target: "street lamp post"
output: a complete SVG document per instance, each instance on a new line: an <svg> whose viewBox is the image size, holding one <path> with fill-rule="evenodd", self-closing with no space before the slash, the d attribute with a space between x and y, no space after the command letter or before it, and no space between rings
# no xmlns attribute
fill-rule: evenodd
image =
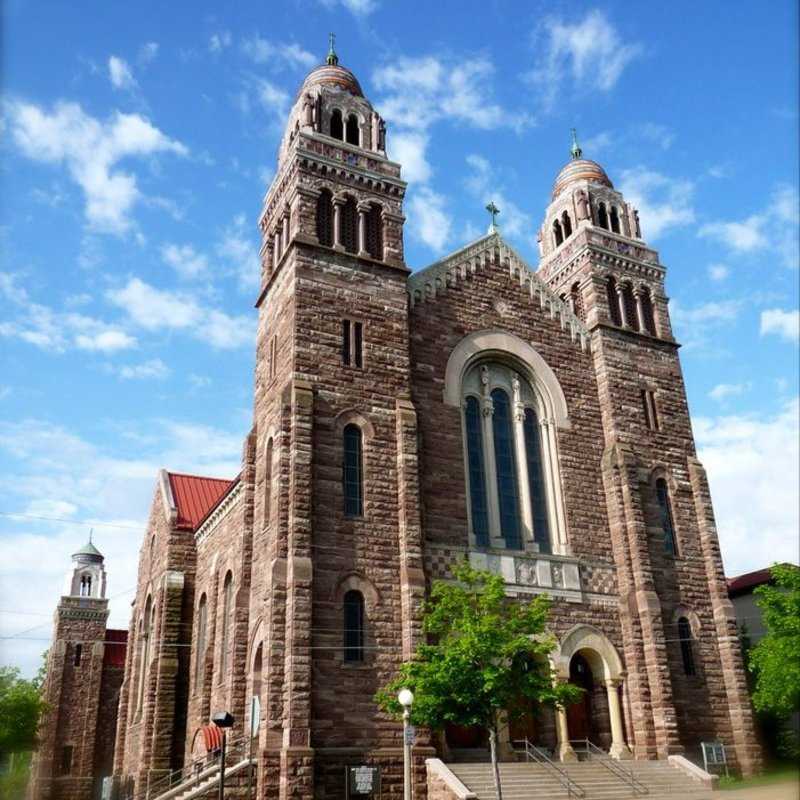
<svg viewBox="0 0 800 800"><path fill-rule="evenodd" d="M403 708L404 772L404 800L412 800L411 757L411 749L412 745L411 740L410 719L411 707L413 703L414 697L413 693L408 689L402 689L398 695L398 701Z"/></svg>
<svg viewBox="0 0 800 800"><path fill-rule="evenodd" d="M212 717L212 722L218 727L222 729L222 741L220 759L220 766L218 792L218 796L219 800L224 800L225 763L226 755L226 729L232 727L234 723L234 717L228 712L219 712Z"/></svg>

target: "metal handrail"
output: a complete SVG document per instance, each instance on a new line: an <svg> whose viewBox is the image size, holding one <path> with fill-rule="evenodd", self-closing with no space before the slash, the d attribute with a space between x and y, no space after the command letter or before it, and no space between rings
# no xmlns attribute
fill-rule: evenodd
<svg viewBox="0 0 800 800"><path fill-rule="evenodd" d="M640 781L635 776L632 770L626 768L618 761L612 758L604 751L587 739L569 741L571 745L583 745L588 758L596 757L604 767L627 783L631 788L634 795L645 795L649 794L649 789Z"/></svg>
<svg viewBox="0 0 800 800"><path fill-rule="evenodd" d="M182 767L163 776L148 787L147 796L150 800L160 797L180 785L187 789L207 778L220 768L221 749L211 752L200 758L190 762ZM233 759L240 760L238 756L241 749L243 759L247 755L245 746L247 742L246 737L234 741L226 745L226 762L233 763Z"/></svg>
<svg viewBox="0 0 800 800"><path fill-rule="evenodd" d="M526 738L518 741L524 742L526 755L527 759L544 765L555 771L559 781L566 790L569 797L584 798L586 794L584 789L573 779L569 776L567 772L556 764L544 751L534 745Z"/></svg>

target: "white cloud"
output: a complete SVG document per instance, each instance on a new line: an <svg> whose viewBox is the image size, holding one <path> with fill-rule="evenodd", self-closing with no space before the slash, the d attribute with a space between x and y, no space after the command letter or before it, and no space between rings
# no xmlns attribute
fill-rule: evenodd
<svg viewBox="0 0 800 800"><path fill-rule="evenodd" d="M218 53L230 46L232 43L232 36L230 31L226 30L213 34L210 38L208 47L210 52L214 53Z"/></svg>
<svg viewBox="0 0 800 800"><path fill-rule="evenodd" d="M786 341L796 343L800 340L800 311L796 310L769 309L761 311L760 322L760 335L767 335L773 334Z"/></svg>
<svg viewBox="0 0 800 800"><path fill-rule="evenodd" d="M256 82L256 95L261 105L268 113L272 114L276 122L283 125L289 110L290 96L288 92L267 79L258 79Z"/></svg>
<svg viewBox="0 0 800 800"><path fill-rule="evenodd" d="M137 380L146 379L163 379L169 376L171 371L167 365L160 359L155 358L136 365L125 365L119 368L119 375L124 379L133 379Z"/></svg>
<svg viewBox="0 0 800 800"><path fill-rule="evenodd" d="M146 119L136 114L115 113L109 120L102 122L86 114L78 104L59 102L51 112L31 103L13 102L8 107L14 141L23 153L33 160L55 164L64 164L73 180L83 189L86 201L85 214L89 226L99 231L122 234L132 226L131 213L135 204L142 198L135 175L117 168L122 159L150 156L160 153L171 153L181 156L188 155L185 145L166 136Z"/></svg>
<svg viewBox="0 0 800 800"><path fill-rule="evenodd" d="M727 265L720 263L710 264L708 268L708 273L711 280L719 282L727 279L730 273L730 269Z"/></svg>
<svg viewBox="0 0 800 800"><path fill-rule="evenodd" d="M436 252L441 252L447 244L451 241L453 220L451 215L446 211L447 203L445 197L426 186L422 186L412 193L407 205L409 231L412 236Z"/></svg>
<svg viewBox="0 0 800 800"><path fill-rule="evenodd" d="M416 130L425 130L436 122L445 119L454 123L463 123L479 129L488 130L504 127L520 129L531 123L528 114L506 110L492 100L490 86L495 67L488 58L480 56L469 59L446 59L440 56L425 56L414 58L401 56L374 71L373 80L378 90L385 94L377 104L384 118L400 126Z"/></svg>
<svg viewBox="0 0 800 800"><path fill-rule="evenodd" d="M203 254L199 253L190 245L179 245L171 243L162 246L161 255L164 262L171 267L182 277L186 279L193 279L205 276L208 270L208 258Z"/></svg>
<svg viewBox="0 0 800 800"><path fill-rule="evenodd" d="M710 418L696 418L693 423L700 457L708 472L721 546L727 575L734 575L768 566L777 561L797 561L797 532L799 526L797 497L800 432L797 427L800 411L796 397L773 416L758 413Z"/></svg>
<svg viewBox="0 0 800 800"><path fill-rule="evenodd" d="M378 5L377 0L320 0L321 3L329 8L334 8L338 5L340 5L357 17L363 17L368 15L377 9Z"/></svg>
<svg viewBox="0 0 800 800"><path fill-rule="evenodd" d="M232 267L240 285L244 288L258 288L260 281L260 263L258 253L258 247L255 237L255 229L250 228L244 215L239 213L234 219L231 225L226 227L216 247L216 253L221 259Z"/></svg>
<svg viewBox="0 0 800 800"><path fill-rule="evenodd" d="M643 52L641 44L624 42L617 30L601 10L592 10L582 19L573 23L552 17L543 22L543 42L540 50L541 54L529 77L540 87L542 104L548 109L553 107L557 99L562 95L564 83L569 79L573 80L573 85L584 92L595 91L609 91L615 86L626 66Z"/></svg>
<svg viewBox="0 0 800 800"><path fill-rule="evenodd" d="M159 49L159 43L151 41L144 44L140 47L137 58L140 65L144 66L152 62L157 57Z"/></svg>
<svg viewBox="0 0 800 800"><path fill-rule="evenodd" d="M740 253L753 253L758 252L777 253L784 265L790 268L797 268L800 257L798 241L798 225L800 221L799 201L797 189L789 186L779 186L774 191L766 208L740 220L711 222L703 225L699 231L699 235L716 241L733 252Z"/></svg>
<svg viewBox="0 0 800 800"><path fill-rule="evenodd" d="M123 59L117 56L113 55L109 57L108 64L109 77L112 85L116 89L127 91L133 91L137 89L138 85L135 79L128 63Z"/></svg>
<svg viewBox="0 0 800 800"><path fill-rule="evenodd" d="M253 341L255 325L251 317L229 315L222 311L201 305L195 296L187 292L175 292L156 288L137 278L131 278L124 287L107 292L108 300L123 309L134 323L149 331L183 330L198 340L209 343L214 349L231 349L249 345Z"/></svg>
<svg viewBox="0 0 800 800"><path fill-rule="evenodd" d="M692 349L702 350L707 349L711 346L718 331L736 320L743 304L737 300L711 301L692 307L685 307L679 301L672 299L669 304L670 316L678 340L683 344L685 350Z"/></svg>
<svg viewBox="0 0 800 800"><path fill-rule="evenodd" d="M424 183L428 181L432 172L431 166L426 157L426 153L429 142L429 137L425 132L399 131L390 137L389 143L390 149L390 157L402 165L402 174L405 181Z"/></svg>
<svg viewBox="0 0 800 800"><path fill-rule="evenodd" d="M708 396L718 402L722 402L731 397L738 396L750 390L751 386L749 382L734 384L722 383L717 385L709 392Z"/></svg>
<svg viewBox="0 0 800 800"><path fill-rule="evenodd" d="M109 353L138 346L137 340L119 327L82 314L60 312L42 304L34 302L24 288L18 285L16 276L9 273L0 273L0 296L6 300L5 320L0 323L0 337L17 338L43 350L59 353L75 348L88 351Z"/></svg>
<svg viewBox="0 0 800 800"><path fill-rule="evenodd" d="M302 68L309 68L315 65L319 59L296 43L272 42L255 34L251 37L243 40L241 47L243 52L257 64L269 63L273 65Z"/></svg>
<svg viewBox="0 0 800 800"><path fill-rule="evenodd" d="M655 144L663 150L668 150L674 141L675 137L674 131L667 126L652 122L648 122L638 126L638 135L642 138Z"/></svg>
<svg viewBox="0 0 800 800"><path fill-rule="evenodd" d="M623 170L618 187L628 202L638 209L644 240L654 240L671 228L693 223L695 216L692 203L694 190L693 182L685 179L671 178L660 173L640 166L632 169Z"/></svg>

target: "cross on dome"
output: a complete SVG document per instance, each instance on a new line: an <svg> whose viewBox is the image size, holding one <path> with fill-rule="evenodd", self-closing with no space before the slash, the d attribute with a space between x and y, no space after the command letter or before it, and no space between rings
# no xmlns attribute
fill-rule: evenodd
<svg viewBox="0 0 800 800"><path fill-rule="evenodd" d="M328 65L334 66L338 65L338 57L334 49L336 34L331 32L329 35L329 51L327 56L326 61Z"/></svg>
<svg viewBox="0 0 800 800"><path fill-rule="evenodd" d="M495 233L498 229L496 222L496 217L500 212L499 208L495 205L493 201L491 201L485 207L487 211L491 216L491 222L487 233Z"/></svg>

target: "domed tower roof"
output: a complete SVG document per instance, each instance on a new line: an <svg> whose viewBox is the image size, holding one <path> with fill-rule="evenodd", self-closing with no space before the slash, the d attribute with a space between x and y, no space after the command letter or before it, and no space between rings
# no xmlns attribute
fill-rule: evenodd
<svg viewBox="0 0 800 800"><path fill-rule="evenodd" d="M363 92L358 81L353 73L348 69L340 65L333 46L334 37L331 33L330 47L325 63L314 68L306 77L298 93L298 97L314 87L320 86L340 88L357 97L364 97Z"/></svg>
<svg viewBox="0 0 800 800"><path fill-rule="evenodd" d="M90 533L89 541L71 556L74 558L80 556L88 556L93 558L102 560L104 557L92 542L92 537Z"/></svg>
<svg viewBox="0 0 800 800"><path fill-rule="evenodd" d="M572 158L561 170L558 174L553 185L552 199L554 199L569 186L581 180L586 180L613 188L613 184L602 167L596 161L582 158L582 151L577 142L575 129L572 129L573 141L571 152Z"/></svg>

